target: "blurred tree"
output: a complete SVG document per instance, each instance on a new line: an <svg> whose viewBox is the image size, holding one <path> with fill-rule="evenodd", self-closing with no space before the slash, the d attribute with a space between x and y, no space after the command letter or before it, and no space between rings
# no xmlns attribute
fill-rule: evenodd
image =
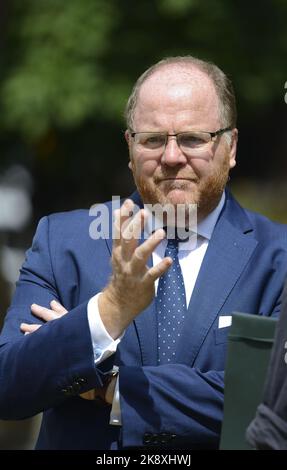
<svg viewBox="0 0 287 470"><path fill-rule="evenodd" d="M96 0L79 2L78 0L61 1L57 0L28 0L24 2L20 0L13 0L10 9L8 38L10 47L7 53L6 76L2 83L2 104L4 112L2 120L3 125L17 130L34 140L46 134L54 127L76 127L97 110L101 109L103 102L101 93L105 86L105 76L98 59L107 51L110 31L116 20L116 9L114 3L103 0Z"/></svg>
<svg viewBox="0 0 287 470"><path fill-rule="evenodd" d="M8 22L5 58L3 62L5 69L1 82L2 127L15 129L35 140L55 127L77 127L87 119L96 115L118 121L131 85L131 79L152 62L160 57L173 53L194 53L211 59L224 66L234 78L241 98L255 109L269 105L277 98L282 96L286 77L282 76L282 61L287 52L287 31L285 22L287 15L287 3L283 0L263 0L255 2L219 0L215 4L213 0L157 0L153 2L125 0L86 0L81 2L77 0L11 0L6 18Z"/></svg>

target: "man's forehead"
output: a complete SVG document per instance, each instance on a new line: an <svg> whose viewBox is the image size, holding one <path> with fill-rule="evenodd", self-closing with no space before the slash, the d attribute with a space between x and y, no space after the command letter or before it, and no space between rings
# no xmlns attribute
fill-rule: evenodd
<svg viewBox="0 0 287 470"><path fill-rule="evenodd" d="M164 67L157 70L149 77L144 82L141 86L140 95L144 95L150 93L154 90L162 90L175 89L176 87L191 86L194 88L203 89L214 89L214 85L209 77L202 71L195 67L185 67L173 65Z"/></svg>
<svg viewBox="0 0 287 470"><path fill-rule="evenodd" d="M139 93L137 104L134 115L135 120L139 119L142 120L143 116L156 113L157 119L161 114L164 118L170 114L173 115L184 116L184 114L192 112L195 119L202 118L203 114L208 114L210 118L218 119L218 97L213 83L207 75L197 69L188 69L180 67L173 67L157 71L152 75L143 83ZM199 117L198 113L201 113Z"/></svg>
<svg viewBox="0 0 287 470"><path fill-rule="evenodd" d="M183 103L187 104L192 102L196 107L214 106L214 103L217 102L218 97L213 83L207 75L197 69L169 68L168 69L158 70L145 81L140 88L137 103L138 112L144 106L150 108L164 107L166 110L170 106L175 109Z"/></svg>

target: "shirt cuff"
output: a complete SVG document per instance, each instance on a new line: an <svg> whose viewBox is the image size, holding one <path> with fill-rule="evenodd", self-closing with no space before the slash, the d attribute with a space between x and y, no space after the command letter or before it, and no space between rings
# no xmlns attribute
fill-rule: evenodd
<svg viewBox="0 0 287 470"><path fill-rule="evenodd" d="M87 307L87 314L90 331L91 335L94 357L95 364L98 364L106 359L112 355L116 351L117 347L124 335L124 333L118 338L115 340L110 336L105 327L101 319L98 306L98 300L100 293L98 293L89 300Z"/></svg>

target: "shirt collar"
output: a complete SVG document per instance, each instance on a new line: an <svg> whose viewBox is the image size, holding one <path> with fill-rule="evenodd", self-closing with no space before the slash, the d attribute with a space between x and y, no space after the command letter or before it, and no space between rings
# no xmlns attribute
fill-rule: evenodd
<svg viewBox="0 0 287 470"><path fill-rule="evenodd" d="M225 191L224 191L218 204L213 211L209 214L203 220L198 223L197 228L197 234L209 240L210 240L214 229L225 202L226 197L225 195Z"/></svg>

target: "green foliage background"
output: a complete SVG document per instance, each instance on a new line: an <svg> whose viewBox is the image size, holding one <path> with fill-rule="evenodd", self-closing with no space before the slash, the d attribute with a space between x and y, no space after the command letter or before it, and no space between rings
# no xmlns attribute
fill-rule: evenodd
<svg viewBox="0 0 287 470"><path fill-rule="evenodd" d="M125 127L122 116L125 103L135 79L148 66L165 56L179 54L191 54L214 61L232 77L238 98L240 141L238 163L232 179L234 190L242 195L244 200L256 208L266 210L266 203L262 204L262 193L271 201L270 215L285 219L286 206L282 200L286 195L284 188L287 140L286 136L287 106L284 100L284 86L287 79L287 0L238 1L224 0L39 0L2 0L1 9L0 109L1 169L15 162L24 163L31 171L35 180L34 204L36 219L45 212L86 206L115 194L127 195L132 189L132 181L127 168L127 154L122 132ZM275 181L280 194L275 197L271 182ZM257 185L254 191L254 179Z"/></svg>
<svg viewBox="0 0 287 470"><path fill-rule="evenodd" d="M285 101L287 74L287 0L0 0L0 178L11 165L19 163L28 168L34 179L33 205L34 209L34 225L40 216L55 211L86 207L115 195L127 196L133 189L133 183L127 166L128 158L123 133L125 126L122 115L126 100L136 79L148 66L166 56L180 54L190 54L214 61L233 79L238 100L239 120L239 135L238 164L231 176L231 188L244 204L277 220L287 222L287 187L286 183L287 163L287 96ZM0 423L1 449L32 448L36 427L31 420L20 422ZM4 234L6 242L16 245L30 244L34 227L32 226L15 241L12 234ZM8 291L0 274L0 314L5 311Z"/></svg>

